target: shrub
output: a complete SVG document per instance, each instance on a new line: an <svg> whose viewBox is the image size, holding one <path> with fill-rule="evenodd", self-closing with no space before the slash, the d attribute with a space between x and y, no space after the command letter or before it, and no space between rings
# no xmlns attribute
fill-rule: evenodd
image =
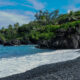
<svg viewBox="0 0 80 80"><path fill-rule="evenodd" d="M48 32L50 33L41 33L39 39L44 40L48 40L52 38L53 37L55 37L55 34L52 32Z"/></svg>
<svg viewBox="0 0 80 80"><path fill-rule="evenodd" d="M3 37L5 36L0 33L0 38L4 43L6 41L5 37Z"/></svg>

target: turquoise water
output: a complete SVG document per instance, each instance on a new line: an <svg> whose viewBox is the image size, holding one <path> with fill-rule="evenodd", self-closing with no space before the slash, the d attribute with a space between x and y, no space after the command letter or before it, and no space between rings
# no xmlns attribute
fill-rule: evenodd
<svg viewBox="0 0 80 80"><path fill-rule="evenodd" d="M9 76L15 74L23 73L24 72L32 69L42 65L48 64L61 62L70 60L74 59L78 57L80 57L79 51L80 51L79 49L69 50L57 50L41 49L35 48L35 45L31 45L15 46L9 46L3 47L5 46L0 45L0 78Z"/></svg>
<svg viewBox="0 0 80 80"><path fill-rule="evenodd" d="M35 48L35 45L29 45L15 46L4 46L0 45L0 58L4 58L13 57L18 57L28 55L39 53L48 52L48 51L52 51L54 50L45 49L41 49Z"/></svg>

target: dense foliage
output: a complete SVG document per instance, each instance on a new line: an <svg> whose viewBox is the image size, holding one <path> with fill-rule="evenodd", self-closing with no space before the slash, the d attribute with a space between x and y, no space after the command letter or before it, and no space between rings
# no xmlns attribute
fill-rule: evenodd
<svg viewBox="0 0 80 80"><path fill-rule="evenodd" d="M42 11L40 10L39 12L35 14L36 19L28 24L24 24L21 26L20 27L19 23L14 24L14 26L10 25L5 29L3 26L2 29L0 31L0 39L5 42L5 41L16 40L14 39L19 40L23 42L26 42L28 40L32 42L32 43L36 43L41 40L48 40L54 37L56 37L56 30L61 29L59 28L68 29L70 27L75 28L78 23L80 26L80 11L75 11L77 12L70 11L69 13L65 14L59 14L59 10L56 10L52 12L50 12L46 10L47 11Z"/></svg>

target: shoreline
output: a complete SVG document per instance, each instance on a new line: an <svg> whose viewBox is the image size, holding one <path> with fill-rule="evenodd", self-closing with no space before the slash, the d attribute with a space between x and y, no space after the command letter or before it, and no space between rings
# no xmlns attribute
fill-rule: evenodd
<svg viewBox="0 0 80 80"><path fill-rule="evenodd" d="M47 65L40 66L31 70L28 71L24 73L18 74L11 76L3 78L0 78L0 80L41 80L39 79L44 80L54 80L52 79L57 80L79 80L80 78L79 74L80 72L80 57L78 58L77 58L73 60L66 61L62 62L49 64Z"/></svg>
<svg viewBox="0 0 80 80"><path fill-rule="evenodd" d="M56 50L58 51L48 52L42 53L38 53L33 55L20 57L18 58L14 57L9 59L10 58L6 59L7 58L0 60L0 63L2 63L0 66L0 77L2 75L4 77L12 75L19 74L32 69L37 67L40 66L48 64L52 64L56 63L63 62L70 60L72 60L80 56L79 52L80 50ZM7 67L4 67L5 66Z"/></svg>

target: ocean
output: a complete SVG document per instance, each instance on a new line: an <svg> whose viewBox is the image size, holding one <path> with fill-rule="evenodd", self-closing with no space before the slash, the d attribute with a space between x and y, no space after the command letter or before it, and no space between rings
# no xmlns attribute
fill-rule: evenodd
<svg viewBox="0 0 80 80"><path fill-rule="evenodd" d="M74 59L80 56L80 51L79 49L75 49L61 50L57 50L45 49L41 49L34 47L37 45L29 45L13 46L4 46L0 45L0 78L5 77L16 74L25 72L26 71L27 71L42 65L54 63L61 62Z"/></svg>

